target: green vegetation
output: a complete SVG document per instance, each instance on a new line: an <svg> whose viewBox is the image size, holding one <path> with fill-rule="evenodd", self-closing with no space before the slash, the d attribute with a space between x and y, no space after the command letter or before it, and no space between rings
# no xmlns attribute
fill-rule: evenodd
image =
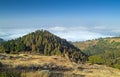
<svg viewBox="0 0 120 77"><path fill-rule="evenodd" d="M60 55L65 56L66 53L67 55L70 59L71 60L77 62L78 62L78 60L83 62L87 60L87 56L83 53L82 53L80 49L77 48L73 45L68 42L64 39L62 39L56 36L45 30L37 30L37 31L30 33L29 34L22 37L18 38L14 40L10 40L1 44L0 45L0 52L2 53L6 52L7 53L21 53L19 52L26 53L24 52L29 53L39 53L43 55L49 56L54 55ZM75 55L76 53L77 55L77 56Z"/></svg>
<svg viewBox="0 0 120 77"><path fill-rule="evenodd" d="M89 54L89 61L88 62L94 63L107 65L112 67L119 68L120 70L120 42L116 40L115 42L115 38L116 39L115 37L113 41L112 38L107 38L103 39L101 38L96 40L98 41L95 43L94 42L94 39L93 42L94 44L93 44L89 45L89 46L83 49L83 52L87 54L88 56Z"/></svg>
<svg viewBox="0 0 120 77"><path fill-rule="evenodd" d="M17 72L12 72L8 71L10 72L0 72L0 77L21 77L21 73Z"/></svg>

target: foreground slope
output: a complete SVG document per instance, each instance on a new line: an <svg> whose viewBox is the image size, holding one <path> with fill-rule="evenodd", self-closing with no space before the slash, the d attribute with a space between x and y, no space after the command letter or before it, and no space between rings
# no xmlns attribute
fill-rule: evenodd
<svg viewBox="0 0 120 77"><path fill-rule="evenodd" d="M14 40L10 40L2 44L3 46L3 50L2 48L1 52L12 53L21 53L19 52L28 53L41 53L39 54L49 56L52 55L60 55L66 57L72 61L77 62L83 62L87 60L87 56L82 52L81 51L81 50L77 48L73 45L68 42L64 39L62 39L55 35L45 30L37 30L37 31L30 33L29 34L22 37L18 38Z"/></svg>
<svg viewBox="0 0 120 77"><path fill-rule="evenodd" d="M0 54L1 58L0 56L0 77L5 77L4 74L6 74L6 76L11 77L120 77L120 70L105 66L106 65L89 64L77 64L73 62L71 62L66 58L59 56L41 56L37 54Z"/></svg>

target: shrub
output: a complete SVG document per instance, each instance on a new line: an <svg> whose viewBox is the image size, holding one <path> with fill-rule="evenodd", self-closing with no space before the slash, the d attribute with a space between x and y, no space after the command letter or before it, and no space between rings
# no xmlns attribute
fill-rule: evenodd
<svg viewBox="0 0 120 77"><path fill-rule="evenodd" d="M103 64L104 62L104 61L100 56L94 55L95 56L90 56L89 58L89 62L99 64Z"/></svg>
<svg viewBox="0 0 120 77"><path fill-rule="evenodd" d="M21 73L15 72L0 72L0 77L21 77Z"/></svg>
<svg viewBox="0 0 120 77"><path fill-rule="evenodd" d="M120 69L120 64L114 64L114 67Z"/></svg>

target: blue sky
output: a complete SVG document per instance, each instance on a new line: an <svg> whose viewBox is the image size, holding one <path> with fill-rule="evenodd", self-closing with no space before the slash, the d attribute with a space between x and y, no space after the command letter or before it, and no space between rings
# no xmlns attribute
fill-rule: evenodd
<svg viewBox="0 0 120 77"><path fill-rule="evenodd" d="M68 40L69 41L80 41L98 38L103 37L108 37L119 36L120 34L120 0L0 0L0 38L7 39L5 40L12 39L13 39L24 35L30 32L34 31L38 29L44 29L48 30L53 33L59 36Z"/></svg>

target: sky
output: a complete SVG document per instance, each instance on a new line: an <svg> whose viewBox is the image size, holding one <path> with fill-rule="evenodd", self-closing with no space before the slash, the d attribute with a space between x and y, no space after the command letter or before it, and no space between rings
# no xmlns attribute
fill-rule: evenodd
<svg viewBox="0 0 120 77"><path fill-rule="evenodd" d="M41 29L47 30L56 35L69 41L82 41L94 39L104 37L102 38L109 37L120 36L120 0L0 0L0 38L2 38L6 40L14 39L20 37L36 30Z"/></svg>

